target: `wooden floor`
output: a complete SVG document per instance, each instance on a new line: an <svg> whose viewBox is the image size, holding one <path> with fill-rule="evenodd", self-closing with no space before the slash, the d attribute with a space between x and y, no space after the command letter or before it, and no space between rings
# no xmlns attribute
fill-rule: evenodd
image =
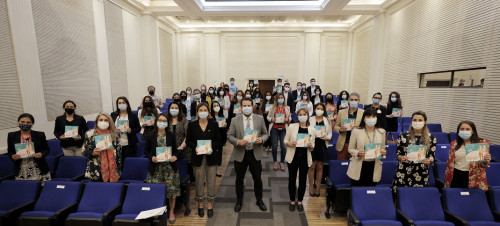
<svg viewBox="0 0 500 226"><path fill-rule="evenodd" d="M345 214L335 214L330 210L332 217L331 219L326 219L324 213L326 209L325 201L325 187L322 185L321 192L321 197L310 198L308 193L309 189L307 188L303 202L308 225L314 226L317 225L347 225L347 219ZM206 213L207 207L205 203L205 216L202 218L197 215L197 203L194 199L195 193L194 183L190 187L191 200L190 204L191 214L185 218L184 213L184 206L176 215L176 221L174 225L206 225L208 219ZM218 172L224 175L232 154L233 146L228 143L224 148L222 165ZM217 177L216 182L216 194L223 178ZM214 204L214 209L217 209L217 203Z"/></svg>

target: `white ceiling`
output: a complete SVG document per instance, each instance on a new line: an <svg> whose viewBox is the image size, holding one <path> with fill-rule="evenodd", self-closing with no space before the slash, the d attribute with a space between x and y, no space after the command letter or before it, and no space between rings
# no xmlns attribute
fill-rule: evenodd
<svg viewBox="0 0 500 226"><path fill-rule="evenodd" d="M314 28L323 27L333 27L348 28L360 21L382 12L387 8L400 0L302 0L289 1L267 0L220 0L216 1L202 0L125 0L145 12L149 12L159 17L159 18L180 28L191 28L202 27L207 28L214 27L272 27L276 28L285 27L310 27Z"/></svg>

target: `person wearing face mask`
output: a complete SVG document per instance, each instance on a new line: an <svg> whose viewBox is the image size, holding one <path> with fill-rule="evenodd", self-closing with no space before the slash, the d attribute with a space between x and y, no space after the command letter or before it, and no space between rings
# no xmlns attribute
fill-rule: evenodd
<svg viewBox="0 0 500 226"><path fill-rule="evenodd" d="M386 115L387 110L386 107L380 104L382 99L382 95L380 92L376 92L378 93L373 94L372 99L373 103L371 104L365 105L364 108L365 110L371 108L376 110L377 114L377 119L380 125L380 127L384 129L384 130L387 129L387 119Z"/></svg>
<svg viewBox="0 0 500 226"><path fill-rule="evenodd" d="M337 103L337 112L338 112L343 109L345 109L349 107L348 104L349 93L345 90L344 90L339 93ZM345 104L342 104L342 101L345 101Z"/></svg>
<svg viewBox="0 0 500 226"><path fill-rule="evenodd" d="M196 89L193 92L193 94L191 102L191 108L190 106L191 112L191 116L195 116L197 115L196 111L197 107L198 104L203 103L208 103L204 98L203 100L201 94L200 90ZM191 118L192 121L196 119L192 118Z"/></svg>
<svg viewBox="0 0 500 226"><path fill-rule="evenodd" d="M254 80L249 80L248 85L247 84L246 90L250 90L252 93L253 95L253 93L258 86L254 83Z"/></svg>
<svg viewBox="0 0 500 226"><path fill-rule="evenodd" d="M175 102L179 104L180 111L181 110L183 113L185 117L187 113L187 109L186 107L183 103L183 102L185 99L186 94L184 91L181 91L181 93L182 94L176 93L174 93L172 97L174 103ZM182 93L183 92L184 92L184 98L182 97L183 93Z"/></svg>
<svg viewBox="0 0 500 226"><path fill-rule="evenodd" d="M191 119L190 113L190 109L191 105L190 100L188 100L188 95L186 91L181 91L180 94L180 100L183 106L183 112L185 107L186 111L185 112L186 118L189 122Z"/></svg>
<svg viewBox="0 0 500 226"><path fill-rule="evenodd" d="M489 152L490 141L479 137L475 124L470 121L463 121L458 124L457 131L457 139L450 144L450 148L449 155L445 172L444 185L445 187L458 188L478 188L487 191L488 189L486 170L489 166L491 159ZM472 162L466 161L465 145L476 144L477 143L484 143L488 144L488 149L485 155L485 161L480 161Z"/></svg>
<svg viewBox="0 0 500 226"><path fill-rule="evenodd" d="M146 95L143 99L142 103L143 109L138 110L138 114L140 125L142 128L140 132L141 134L141 140L145 140L145 139L154 129L154 121L155 120L151 121L152 120L146 121L146 118L152 117L156 118L160 111L159 109L155 107L152 101L152 98Z"/></svg>
<svg viewBox="0 0 500 226"><path fill-rule="evenodd" d="M217 151L221 149L221 141L218 123L213 120L209 120L211 117L209 113L209 106L205 103L200 103L196 110L197 120L190 122L188 126L187 135L187 146L192 150L191 159L191 164L193 165L196 181L196 194L195 199L198 203L198 214L200 217L204 217L204 200L208 200L208 209L207 214L210 219L213 215L213 203L215 200L215 182L218 159L218 155ZM197 144L198 140L210 140L212 152L207 154L199 154ZM205 180L207 185L207 197L204 193L204 186Z"/></svg>
<svg viewBox="0 0 500 226"><path fill-rule="evenodd" d="M268 109L265 107L268 105L274 105L274 100L272 97L272 93L269 91L268 90L265 94L265 98L262 104L262 105L261 109L260 109L265 122L266 128L269 128L270 123L268 119L266 118L268 117L270 108ZM273 139L267 139L265 143L263 145L265 151L271 151L272 144L271 140Z"/></svg>
<svg viewBox="0 0 500 226"><path fill-rule="evenodd" d="M295 104L300 101L301 96L301 92L306 91L302 89L302 84L301 82L297 82L297 89L292 91L293 97L294 102Z"/></svg>
<svg viewBox="0 0 500 226"><path fill-rule="evenodd" d="M153 133L147 137L145 147L145 155L150 161L148 167L148 173L146 183L165 184L167 188L166 197L169 202L169 210L168 219L170 224L175 224L175 215L174 211L175 207L175 198L181 195L180 188L180 178L177 170L176 161L181 159L181 155L176 142L174 133L167 130L169 124L168 122L167 115L163 114L159 114L155 121L155 128ZM171 147L171 157L169 161L165 162L159 162L156 156L157 150L156 152L157 147Z"/></svg>
<svg viewBox="0 0 500 226"><path fill-rule="evenodd" d="M60 145L63 151L65 156L83 156L81 149L83 142L83 138L85 133L88 129L86 121L83 116L78 115L75 113L76 105L73 101L68 100L63 103L63 108L65 112L63 115L57 117L55 121L54 132L55 137L60 140ZM66 126L78 126L78 133L77 137L65 137L65 130Z"/></svg>
<svg viewBox="0 0 500 226"><path fill-rule="evenodd" d="M48 165L45 159L50 151L45 134L46 133L32 130L32 127L35 122L34 117L28 113L23 113L18 118L18 123L19 131L9 132L7 140L8 145L7 149L9 157L14 161L14 168L15 180L31 180L46 181L51 179ZM22 156L16 152L15 144L22 144L24 143L32 143L31 147L35 152L32 158L21 158Z"/></svg>
<svg viewBox="0 0 500 226"><path fill-rule="evenodd" d="M228 141L234 145L233 153L234 157L234 168L236 175L235 188L236 186L236 204L234 208L234 212L240 212L243 204L244 186L244 180L247 169L249 169L254 182L254 187L255 197L257 201L256 204L261 211L266 211L267 208L262 199L263 185L261 177L262 167L261 161L262 153L262 144L267 140L269 136L262 116L254 114L252 114L252 109L253 103L252 99L244 98L242 101L242 114L234 118L230 126L228 134ZM245 130L256 130L258 136L253 144L244 139Z"/></svg>
<svg viewBox="0 0 500 226"><path fill-rule="evenodd" d="M310 96L308 92L302 92L302 96L301 101L298 102L295 107L295 111L298 112L298 110L302 108L306 108L311 116L312 116L313 112L313 105L310 99Z"/></svg>
<svg viewBox="0 0 500 226"><path fill-rule="evenodd" d="M319 104L320 103L324 103L324 102L323 98L321 94L322 94L322 91L318 86L315 90L313 95L312 96L311 101L313 101L313 105Z"/></svg>
<svg viewBox="0 0 500 226"><path fill-rule="evenodd" d="M123 96L117 98L116 102L117 110L113 112L112 111L111 116L116 126L120 142L122 149L121 162L123 163L125 158L130 157L136 157L138 140L136 134L140 132L141 128L139 121L138 116L134 114L131 110L129 102L127 98ZM123 121L128 122L128 128L126 129L118 128L118 123L123 120Z"/></svg>
<svg viewBox="0 0 500 226"><path fill-rule="evenodd" d="M295 112L295 99L292 91L290 87L290 83L286 82L284 85L283 96L284 94L285 100L285 105L289 107L291 112Z"/></svg>
<svg viewBox="0 0 500 226"><path fill-rule="evenodd" d="M230 90L229 86L230 85L226 84L224 86L224 91L226 96L228 96L230 101L232 101L232 97L235 95L231 93Z"/></svg>
<svg viewBox="0 0 500 226"><path fill-rule="evenodd" d="M316 93L315 90L320 88L320 86L316 84L316 80L313 78L310 80L311 86L307 87L307 90L306 91L308 92L310 96L312 96Z"/></svg>
<svg viewBox="0 0 500 226"><path fill-rule="evenodd" d="M156 96L155 87L151 85L152 86L148 86L147 91L148 89L148 96L150 96L153 100L153 102L156 108L163 109L163 105L161 97L158 95L157 94Z"/></svg>
<svg viewBox="0 0 500 226"><path fill-rule="evenodd" d="M309 122L309 112L304 108L298 109L298 122L290 125L287 130L285 140L287 151L285 159L288 164L289 173L288 184L288 188L290 200L289 210L293 212L297 208L298 212L303 212L304 208L302 203L306 188L308 170L313 163L311 152L314 148L315 144L313 141L316 139L314 125ZM299 133L304 134L310 134L311 136L305 147L297 147L297 136ZM297 177L297 170L299 173L299 181L298 190L296 185ZM295 200L297 192L297 203Z"/></svg>
<svg viewBox="0 0 500 226"><path fill-rule="evenodd" d="M224 147L227 140L227 130L228 130L227 126L227 122L224 122L222 126L219 126L219 130L221 139L221 143L220 150L217 150L218 156L218 164L216 177L222 177L223 174L221 164L222 166L223 145ZM211 114L212 118L210 118L214 121L216 121L218 117L224 117L223 111L221 106L219 102L215 101L213 101L211 107Z"/></svg>
<svg viewBox="0 0 500 226"><path fill-rule="evenodd" d="M233 96L239 89L237 85L235 84L235 80L234 78L230 78L229 91L230 95Z"/></svg>
<svg viewBox="0 0 500 226"><path fill-rule="evenodd" d="M184 114L180 109L181 106L182 105L176 102L172 102L168 107L168 111L166 114L168 125L166 129L169 132L173 133L175 136L176 145L179 152L180 156L189 160L191 156L191 152L187 147L186 140L186 136L188 124L189 123Z"/></svg>
<svg viewBox="0 0 500 226"><path fill-rule="evenodd" d="M262 93L261 93L259 88L256 88L253 92L253 97L255 109L254 108L254 113L259 114L261 114L261 109L263 98Z"/></svg>
<svg viewBox="0 0 500 226"><path fill-rule="evenodd" d="M278 93L282 93L283 91L283 85L282 80L283 79L279 78L277 80L276 86L273 87L273 96L277 94Z"/></svg>
<svg viewBox="0 0 500 226"><path fill-rule="evenodd" d="M207 89L205 84L201 84L200 87L199 91L200 89L201 98L204 99L206 98L207 94Z"/></svg>
<svg viewBox="0 0 500 226"><path fill-rule="evenodd" d="M325 158L325 154L328 153L327 148L328 144L332 137L332 126L328 120L328 116L325 110L325 106L322 102L314 106L314 116L309 119L311 126L323 126L327 129L323 137L316 136L314 143L314 148L311 154L313 163L309 167L308 173L310 189L309 193L311 197L320 197L320 187L323 176L323 162L329 160ZM316 175L316 178L313 177Z"/></svg>
<svg viewBox="0 0 500 226"><path fill-rule="evenodd" d="M227 123L228 123L228 127L230 127L231 122L233 118L241 114L242 106L241 102L245 95L244 94L242 90L238 90L235 94L235 98L233 98L233 99L230 106L228 114L228 118ZM236 105L236 109L235 107Z"/></svg>
<svg viewBox="0 0 500 226"><path fill-rule="evenodd" d="M208 104L211 105L211 102L216 99L215 98L216 94L215 93L215 89L213 87L209 87L208 89L208 93L206 94L205 98L202 97L203 100L204 98Z"/></svg>
<svg viewBox="0 0 500 226"><path fill-rule="evenodd" d="M400 96L401 95L397 92L394 91L390 93L387 105L387 110L386 114L387 120L387 131L392 132L398 131L398 118L396 117L392 114L393 110L393 108L398 108L403 109L402 102Z"/></svg>
<svg viewBox="0 0 500 226"><path fill-rule="evenodd" d="M290 107L285 105L285 97L283 93L276 94L276 101L272 108L267 116L267 120L271 122L269 126L270 134L272 145L272 154L274 165L274 171L278 170L277 154L278 144L279 143L281 151L280 152L280 167L281 171L285 172L285 166L284 164L286 152L286 147L284 141L286 133L287 127L291 120L291 114ZM283 121L278 123L277 119L277 114L280 114Z"/></svg>
<svg viewBox="0 0 500 226"><path fill-rule="evenodd" d="M392 184L393 192L396 193L397 187L428 187L429 167L434 161L434 157L436 148L437 140L429 131L427 127L427 115L421 111L417 111L412 114L412 124L407 132L404 132L399 135L397 143L397 150L398 168ZM409 145L423 145L427 147L425 159L420 163L415 163L408 160L407 153L406 151Z"/></svg>
<svg viewBox="0 0 500 226"><path fill-rule="evenodd" d="M231 105L230 99L229 97L224 90L224 88L220 87L217 90L217 95L215 98L220 105L221 109L223 114L226 119L228 118L229 114L228 112Z"/></svg>
<svg viewBox="0 0 500 226"><path fill-rule="evenodd" d="M366 144L373 143L381 143L383 148L380 153L384 159L386 152L385 147L386 135L386 131L380 127L380 123L378 121L378 115L376 110L372 108L369 108L364 111L359 127L353 129L350 139L349 146L349 152L351 156L347 174L351 179L351 186L361 186L365 187L374 186L380 181L382 170L382 162L378 159L365 159L366 149L365 150Z"/></svg>
<svg viewBox="0 0 500 226"><path fill-rule="evenodd" d="M83 149L83 155L88 158L87 167L85 174L85 177L96 182L116 182L119 180L121 173L121 154L122 154L120 142L117 133L115 125L112 121L112 117L105 113L99 113L95 120L97 126L93 129L88 131L85 135ZM103 150L100 148L96 147L95 136L108 135L111 137L111 149Z"/></svg>
<svg viewBox="0 0 500 226"><path fill-rule="evenodd" d="M337 106L334 101L334 97L332 93L327 93L325 96L325 106L329 121L333 129L333 126L337 117Z"/></svg>
<svg viewBox="0 0 500 226"><path fill-rule="evenodd" d="M360 96L357 92L352 92L349 97L349 108L341 110L338 114L338 117L334 129L339 133L339 137L337 141L336 147L337 153L337 160L349 160L350 156L348 149L350 140L351 132L348 128L348 126L342 124L343 120L348 118L355 119L355 126L359 126L362 121L362 118L364 111L363 109L358 109L358 104L360 100Z"/></svg>

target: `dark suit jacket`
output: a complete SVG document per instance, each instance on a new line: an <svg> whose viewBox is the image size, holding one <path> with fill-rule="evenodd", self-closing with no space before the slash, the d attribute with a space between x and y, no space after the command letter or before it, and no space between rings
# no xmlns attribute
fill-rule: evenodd
<svg viewBox="0 0 500 226"><path fill-rule="evenodd" d="M137 137L136 134L140 132L141 128L138 117L135 113L131 112L128 112L129 128L130 126L131 132L132 133L127 133L128 143L129 141L129 146L137 144L139 142ZM118 115L116 112L112 112L111 115L112 118L115 123L118 116Z"/></svg>
<svg viewBox="0 0 500 226"><path fill-rule="evenodd" d="M288 92L287 101L286 105L290 107L290 112L295 112L295 107L296 105L294 101L296 100L296 96L295 98L292 92Z"/></svg>
<svg viewBox="0 0 500 226"><path fill-rule="evenodd" d="M156 156L156 147L158 146L157 139L157 133L152 133L152 134L146 137L145 148L144 154L150 161L148 168L149 173L153 176L155 172L155 167L157 163L153 163L151 158ZM178 152L174 133L166 131L166 145L170 147L172 147L172 156L176 156L178 162L180 159L179 152ZM174 163L170 163L171 166L174 171L177 172L177 167L175 163L174 161Z"/></svg>
<svg viewBox="0 0 500 226"><path fill-rule="evenodd" d="M197 101L192 101L191 103L191 107L190 111L192 119L193 121L193 118L196 118L196 113ZM202 97L201 102L207 103L208 105L208 102L203 98ZM210 110L210 105L209 108Z"/></svg>
<svg viewBox="0 0 500 226"><path fill-rule="evenodd" d="M64 114L62 115L57 117L55 121L54 131L53 134L55 135L56 139L59 139L61 135L65 134L65 126L78 126L78 134L83 138L80 140L74 140L73 138L69 138L60 140L60 145L64 148L73 146L82 147L85 134L88 129L86 121L82 116L75 114L74 114L73 118L74 118L72 122L67 122L66 119L66 115Z"/></svg>
<svg viewBox="0 0 500 226"><path fill-rule="evenodd" d="M293 90L292 93L294 97L294 102L298 97L298 90ZM302 94L303 91L302 90L300 94Z"/></svg>
<svg viewBox="0 0 500 226"><path fill-rule="evenodd" d="M33 158L40 169L41 173L44 174L48 172L49 170L45 157L49 154L50 150L46 138L45 133L31 130L31 139L34 144L35 148L35 153L42 153L42 158ZM8 154L11 158L15 153L16 155L15 146L16 143L21 143L21 131L16 131L8 133ZM14 171L17 176L20 170L21 160L22 159L18 159L20 160L14 161Z"/></svg>
<svg viewBox="0 0 500 226"><path fill-rule="evenodd" d="M309 94L310 97L313 95L311 90L311 86L308 86L306 90ZM317 85L316 84L315 89L320 88L320 87L321 86Z"/></svg>
<svg viewBox="0 0 500 226"><path fill-rule="evenodd" d="M187 136L186 145L190 148L192 152L191 157L191 165L197 167L201 166L203 159L203 155L196 155L197 140L212 140L212 154L206 156L207 165L212 166L218 164L218 156L217 151L222 150L221 147L222 146L218 124L215 120L210 120L204 133L199 125L199 120L196 120L189 123L187 132Z"/></svg>

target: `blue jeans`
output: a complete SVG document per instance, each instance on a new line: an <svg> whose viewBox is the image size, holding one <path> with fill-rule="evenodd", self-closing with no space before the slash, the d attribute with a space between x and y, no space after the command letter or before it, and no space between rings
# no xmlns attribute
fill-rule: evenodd
<svg viewBox="0 0 500 226"><path fill-rule="evenodd" d="M278 139L279 139L281 151L281 163L284 163L286 152L286 147L284 142L285 134L286 136L286 131L285 129L279 130L275 128L272 128L271 131L272 151L273 162L277 162L277 155L278 143Z"/></svg>

